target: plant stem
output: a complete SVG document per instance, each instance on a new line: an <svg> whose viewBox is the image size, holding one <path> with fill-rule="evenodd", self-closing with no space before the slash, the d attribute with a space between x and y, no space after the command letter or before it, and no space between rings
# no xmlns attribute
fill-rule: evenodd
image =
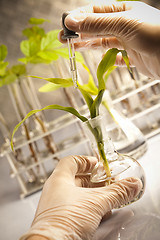
<svg viewBox="0 0 160 240"><path fill-rule="evenodd" d="M101 142L97 142L98 151L100 156L101 161L103 161L103 164L107 177L111 177L111 174L107 158L106 159L106 155L104 149L104 145L103 141Z"/></svg>
<svg viewBox="0 0 160 240"><path fill-rule="evenodd" d="M97 146L100 157L100 159L103 163L103 164L107 177L111 177L111 174L107 158L106 157L105 151L104 149L104 145L102 131L100 127L101 126L93 128L89 122L88 123L87 125L89 129L92 133L96 141Z"/></svg>

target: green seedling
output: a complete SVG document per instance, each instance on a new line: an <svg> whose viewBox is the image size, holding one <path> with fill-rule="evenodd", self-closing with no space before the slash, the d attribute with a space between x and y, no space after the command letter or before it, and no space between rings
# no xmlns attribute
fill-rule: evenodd
<svg viewBox="0 0 160 240"><path fill-rule="evenodd" d="M8 52L7 47L4 45L0 45L0 87L5 86L3 85L8 85L14 82L18 78L23 75L26 75L26 66L23 64L18 64L14 65L11 67L9 67L9 62L6 61L6 56L7 58Z"/></svg>
<svg viewBox="0 0 160 240"><path fill-rule="evenodd" d="M99 108L102 101L104 92L106 88L105 85L104 74L105 74L112 69L115 63L117 54L121 52L127 64L129 64L129 62L126 54L125 51L122 51L115 48L108 50L106 54L105 54L98 67L97 72L98 86L96 90L96 96L93 100L92 94L90 92L86 91L86 85L85 87L82 85L78 83L78 89L81 93L88 107L88 108L90 115L91 120L99 115ZM83 122L89 121L87 120L89 119L80 114L77 110L72 107L65 107L58 105L53 104L43 108L30 111L26 116L14 129L12 134L11 143L11 147L13 151L13 139L14 135L23 122L24 123L26 119L38 112L49 109L55 109L62 110L68 112L77 117ZM96 141L101 161L103 161L103 163L107 176L111 176L111 175L107 159L105 154L103 140L103 135L102 130L98 127L94 128L89 124L88 123L89 128L93 135ZM68 86L72 85L71 79L52 78L48 79L45 79L57 85L60 85L60 87L64 84L68 85Z"/></svg>
<svg viewBox="0 0 160 240"><path fill-rule="evenodd" d="M46 22L49 22L49 20L43 19L32 18L28 21L29 27L23 30L23 34L27 39L22 41L20 44L20 48L22 53L23 53L24 57L19 59L19 61L25 64L29 63L36 64L40 63L49 64L57 60L61 56L68 59L69 57L68 53L68 49L63 47L63 44L59 42L58 38L58 34L60 30L52 30L48 32L45 32L45 30L41 25ZM79 58L78 56L75 57Z"/></svg>

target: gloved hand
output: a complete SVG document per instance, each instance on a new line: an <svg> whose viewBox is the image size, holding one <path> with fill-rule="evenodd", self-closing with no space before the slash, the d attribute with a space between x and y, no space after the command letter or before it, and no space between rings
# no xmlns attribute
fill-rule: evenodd
<svg viewBox="0 0 160 240"><path fill-rule="evenodd" d="M99 47L112 48L124 49L127 51L131 65L136 67L140 72L149 77L160 79L160 10L159 10L139 1L135 1L120 2L109 0L104 1L98 0L97 3L91 4L85 7L79 8L70 12L70 13L65 20L65 25L71 30L81 34L81 40L90 39L86 41L77 42L74 47L78 50L82 49ZM121 56L117 56L116 65L120 66L125 64ZM61 37L63 35L63 31L61 31L59 37L60 41L64 42Z"/></svg>
<svg viewBox="0 0 160 240"><path fill-rule="evenodd" d="M92 171L97 161L96 157L76 156L71 156L60 160L56 168L45 184L42 193L33 223L28 233L21 237L21 240L28 239L26 240L35 239L41 239L40 236L44 239L61 240L67 239L74 240L86 240L91 239L97 228L103 216L114 208L126 203L137 196L142 186L141 180L135 178L131 178L124 180L122 180L109 186L92 188L88 188L89 181L89 177L88 173Z"/></svg>

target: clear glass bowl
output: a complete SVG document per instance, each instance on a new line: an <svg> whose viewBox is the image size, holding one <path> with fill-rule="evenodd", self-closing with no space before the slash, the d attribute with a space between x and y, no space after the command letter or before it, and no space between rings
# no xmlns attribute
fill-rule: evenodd
<svg viewBox="0 0 160 240"><path fill-rule="evenodd" d="M96 165L91 174L91 184L96 187L100 185L102 186L111 184L116 182L120 180L132 177L140 179L142 183L142 188L136 198L124 205L127 205L140 199L144 193L145 187L145 174L143 169L139 162L132 157L128 155L117 152L111 139L108 135L106 125L104 120L104 116L98 116L85 122L84 123L85 131L89 138L91 142L92 147L99 161ZM109 167L111 174L111 178L106 176L106 169L104 169L104 163L106 160L102 158L106 158L109 165Z"/></svg>
<svg viewBox="0 0 160 240"><path fill-rule="evenodd" d="M136 198L126 204L125 205L125 206L134 202L138 200L143 196L145 189L145 183L146 183L144 170L143 169L141 165L134 159L131 157L117 153L118 158L117 159L108 161L111 173L111 177L107 177L103 165L103 163L99 161L96 165L94 169L91 174L91 178L90 179L91 183L96 184L103 183L103 185L107 185L112 184L120 180L121 180L132 177L140 179L142 183L142 188Z"/></svg>

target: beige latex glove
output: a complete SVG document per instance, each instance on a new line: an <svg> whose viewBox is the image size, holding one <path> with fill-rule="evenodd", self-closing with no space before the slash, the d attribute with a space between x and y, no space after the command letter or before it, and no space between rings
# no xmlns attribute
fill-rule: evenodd
<svg viewBox="0 0 160 240"><path fill-rule="evenodd" d="M114 208L126 203L137 196L142 186L141 180L135 178L131 178L124 180L122 180L109 186L104 187L88 188L89 180L89 176L82 176L92 171L97 161L97 159L93 157L79 156L71 156L60 160L56 168L45 184L42 193L32 226L28 233L21 237L21 239L40 239L40 236L45 237L41 239L64 240L64 239L75 240L88 240L92 238L103 216ZM37 238L32 236L39 236ZM80 176L75 177L76 175Z"/></svg>
<svg viewBox="0 0 160 240"><path fill-rule="evenodd" d="M160 79L160 10L159 10L139 1L135 1L118 2L110 0L103 1L99 0L96 3L71 11L65 20L65 24L69 29L81 34L81 42L75 44L76 50L99 47L112 48L124 49L127 51L131 65L136 67L140 72L149 77ZM116 65L121 66L125 64L121 56L118 55ZM59 36L60 41L64 43L61 37L63 34L62 30ZM88 38L90 40L83 41Z"/></svg>

